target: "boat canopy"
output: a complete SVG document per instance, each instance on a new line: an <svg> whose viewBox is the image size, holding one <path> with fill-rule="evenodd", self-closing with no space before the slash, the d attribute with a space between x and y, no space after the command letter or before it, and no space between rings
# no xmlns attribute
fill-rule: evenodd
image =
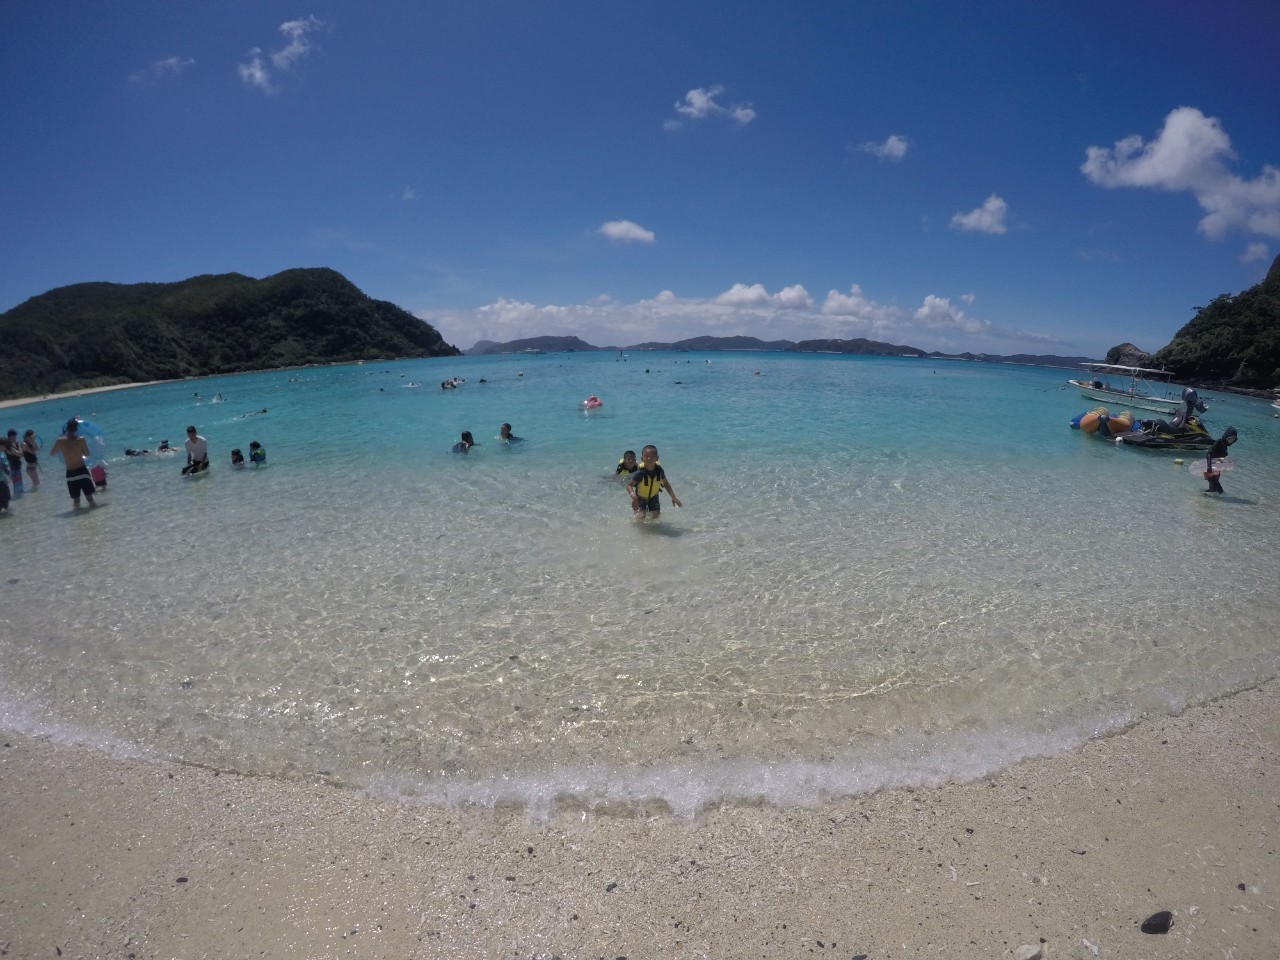
<svg viewBox="0 0 1280 960"><path fill-rule="evenodd" d="M1173 375L1170 371L1145 368L1124 365L1101 363L1089 363L1084 365L1090 372L1112 373L1130 376L1152 376L1172 379Z"/></svg>

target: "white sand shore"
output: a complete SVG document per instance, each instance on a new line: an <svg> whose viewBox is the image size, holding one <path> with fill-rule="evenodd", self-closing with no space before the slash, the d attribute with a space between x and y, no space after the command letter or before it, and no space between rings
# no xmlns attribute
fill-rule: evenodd
<svg viewBox="0 0 1280 960"><path fill-rule="evenodd" d="M549 823L529 822L520 812L410 807L326 786L247 778L163 763L116 760L86 749L8 734L0 748L0 957L148 958L315 957L869 957L1010 958L1021 945L1043 948L1046 958L1272 958L1280 956L1280 685L1279 681L1053 758L1026 762L997 777L936 789L898 790L796 810L731 805L692 819L565 814ZM1171 933L1144 935L1139 922L1162 908L1176 912Z"/></svg>
<svg viewBox="0 0 1280 960"><path fill-rule="evenodd" d="M166 380L136 383L120 384L110 386L78 390L40 396L7 400L0 400L0 409L51 400L69 399L92 394L151 385L159 383L174 382Z"/></svg>

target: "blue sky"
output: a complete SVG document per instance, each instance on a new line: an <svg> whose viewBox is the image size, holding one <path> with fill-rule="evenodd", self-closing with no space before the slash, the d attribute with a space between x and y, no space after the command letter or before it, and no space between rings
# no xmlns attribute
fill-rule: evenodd
<svg viewBox="0 0 1280 960"><path fill-rule="evenodd" d="M708 334L784 339L856 336L930 349L1099 355L1120 341L1156 350L1213 297L1257 284L1280 249L1280 8L1274 0L1011 2L566 2L156 2L78 3L54 0L0 6L0 312L54 287L85 281L174 281L198 274L236 272L259 278L291 267L332 266L366 292L428 319L456 346L544 334L575 335L601 347Z"/></svg>

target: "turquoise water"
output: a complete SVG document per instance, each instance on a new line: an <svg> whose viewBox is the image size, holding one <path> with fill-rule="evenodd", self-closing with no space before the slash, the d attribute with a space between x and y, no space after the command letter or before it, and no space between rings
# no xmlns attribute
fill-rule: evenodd
<svg viewBox="0 0 1280 960"><path fill-rule="evenodd" d="M44 455L45 486L21 496L0 523L6 629L0 632L0 724L13 729L248 773L328 780L413 801L628 809L636 803L687 813L726 799L793 804L884 787L970 778L1280 674L1280 423L1263 400L1216 395L1205 420L1214 434L1230 422L1240 429L1225 499L1211 498L1172 454L1129 449L1067 429L1069 417L1097 405L1062 387L1067 370L904 359L772 354L585 353L391 362L205 379L56 400L0 411L5 427L35 428L49 447L68 415L87 417L108 436L111 482L98 510L73 511L57 464ZM685 509L665 505L661 524L637 525L613 469L622 451L654 442ZM123 449L180 441L189 422L208 437L215 467L195 480L180 477L181 457L124 458ZM257 438L268 450L269 468L232 471L228 452ZM461 429L482 443L467 457L449 453ZM509 448L495 438L504 419L527 441ZM605 406L586 414L580 400L594 392Z"/></svg>

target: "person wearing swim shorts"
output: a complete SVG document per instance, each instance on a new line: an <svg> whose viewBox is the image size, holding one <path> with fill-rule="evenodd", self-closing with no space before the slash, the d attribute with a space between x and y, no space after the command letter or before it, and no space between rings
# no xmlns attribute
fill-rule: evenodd
<svg viewBox="0 0 1280 960"><path fill-rule="evenodd" d="M656 447L651 444L642 448L641 457L642 467L631 476L626 487L627 492L631 499L633 514L636 519L659 518L661 509L659 493L665 489L676 507L683 507L681 502L658 462L659 456Z"/></svg>
<svg viewBox="0 0 1280 960"><path fill-rule="evenodd" d="M21 448L26 465L27 473L31 481L33 491L40 486L40 477L38 465L38 457L39 443L33 430L29 429L24 432Z"/></svg>
<svg viewBox="0 0 1280 960"><path fill-rule="evenodd" d="M51 449L51 455L61 454L66 465L66 477L67 487L75 508L79 508L81 494L85 497L91 509L97 506L94 498L95 486L86 460L91 455L87 441L78 434L78 421L73 418L66 422L64 435L58 438Z"/></svg>

